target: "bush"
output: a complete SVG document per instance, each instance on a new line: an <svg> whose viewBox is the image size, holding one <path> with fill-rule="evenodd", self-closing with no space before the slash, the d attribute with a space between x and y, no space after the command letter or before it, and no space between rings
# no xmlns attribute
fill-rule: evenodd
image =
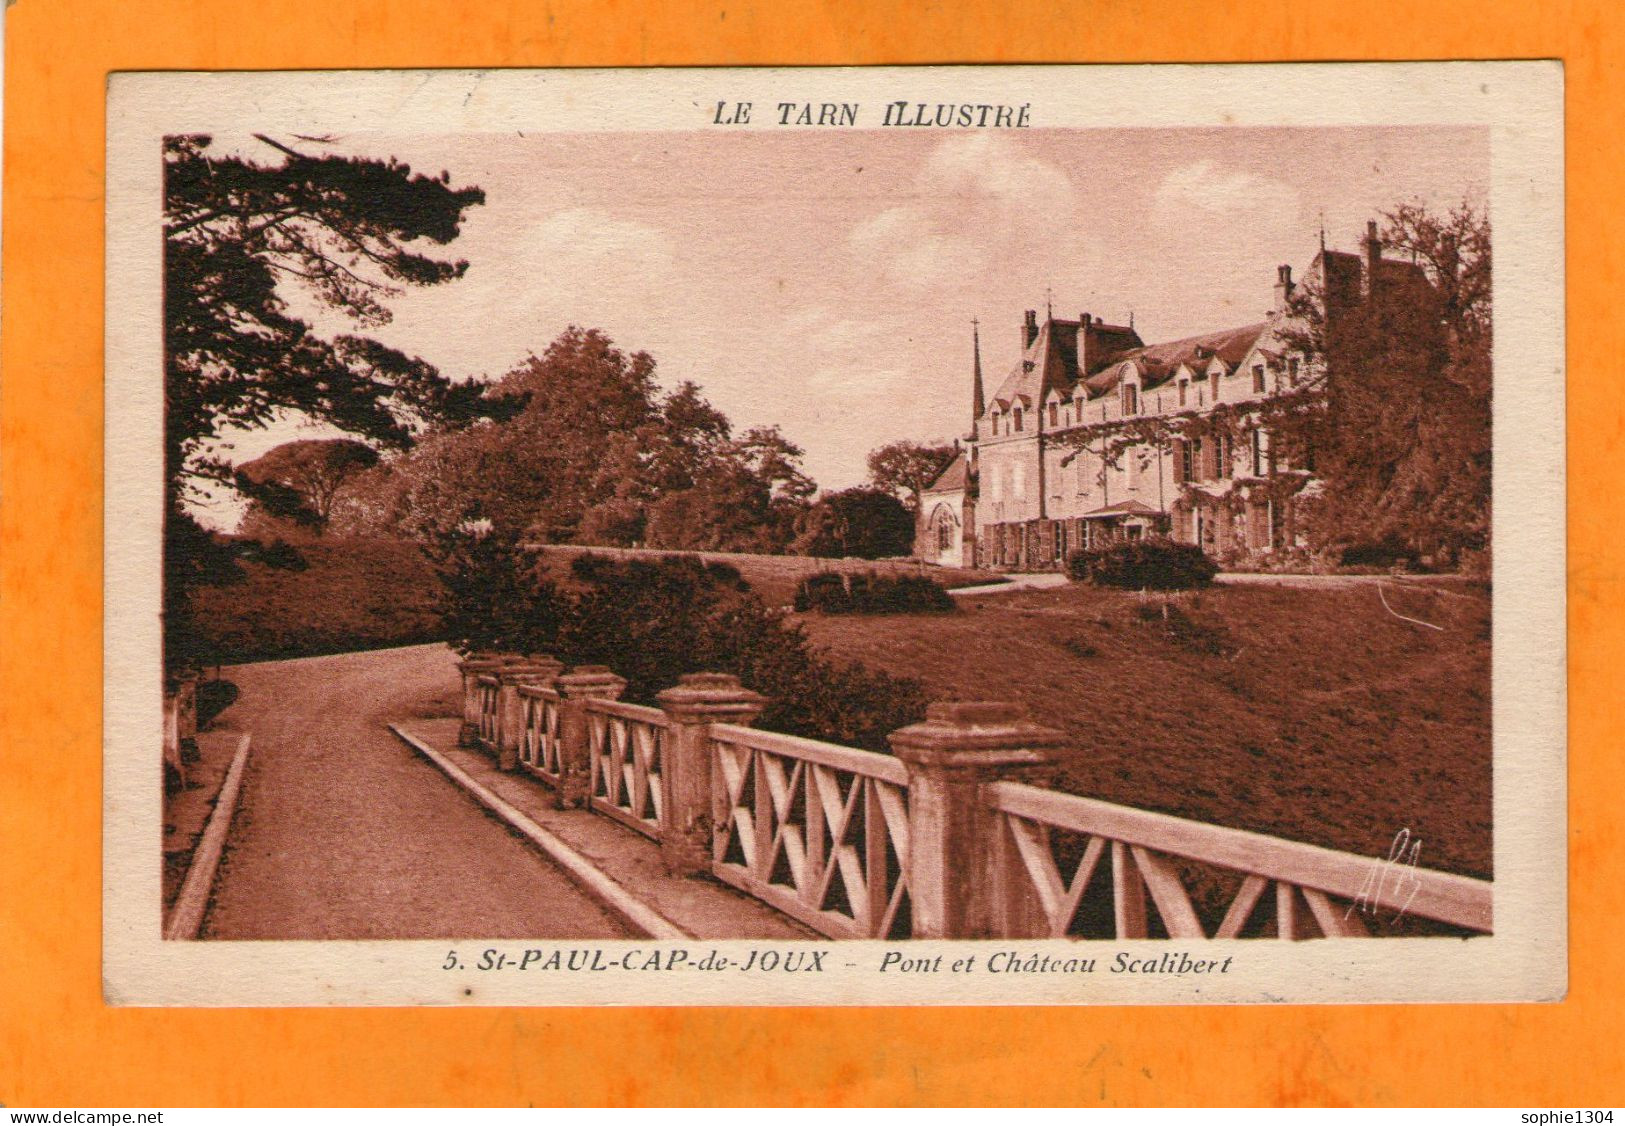
<svg viewBox="0 0 1625 1126"><path fill-rule="evenodd" d="M1386 571L1398 567L1408 569L1414 568L1418 561L1416 551L1396 539L1390 538L1382 541L1349 545L1342 550L1339 561L1341 567L1378 568Z"/></svg>
<svg viewBox="0 0 1625 1126"><path fill-rule="evenodd" d="M1206 585L1218 573L1218 566L1197 546L1159 538L1115 542L1100 548L1074 551L1067 559L1069 577L1075 580L1128 589L1179 590Z"/></svg>
<svg viewBox="0 0 1625 1126"><path fill-rule="evenodd" d="M845 576L832 573L811 575L798 586L793 607L800 612L814 611L829 614L953 613L959 608L945 588L927 577L915 575L882 576L871 573Z"/></svg>

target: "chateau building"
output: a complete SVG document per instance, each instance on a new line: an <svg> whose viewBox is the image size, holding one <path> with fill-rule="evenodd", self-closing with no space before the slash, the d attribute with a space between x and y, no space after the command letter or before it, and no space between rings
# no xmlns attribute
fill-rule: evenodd
<svg viewBox="0 0 1625 1126"><path fill-rule="evenodd" d="M1315 486L1312 450L1293 466L1273 448L1259 409L1268 398L1290 391L1308 375L1307 358L1293 350L1290 302L1296 288L1289 265L1279 266L1271 311L1258 322L1164 343L1145 344L1132 325L1112 325L1086 312L1071 321L1026 311L1017 362L990 395L985 395L978 329L974 336L972 428L953 461L921 497L916 551L930 562L1020 571L1059 568L1070 551L1124 538L1163 535L1200 546L1214 557L1275 551L1299 543L1292 523L1295 503ZM1359 255L1320 248L1307 273L1329 316L1369 296L1375 287L1427 286L1424 273L1413 263L1383 258L1375 223L1370 223Z"/></svg>

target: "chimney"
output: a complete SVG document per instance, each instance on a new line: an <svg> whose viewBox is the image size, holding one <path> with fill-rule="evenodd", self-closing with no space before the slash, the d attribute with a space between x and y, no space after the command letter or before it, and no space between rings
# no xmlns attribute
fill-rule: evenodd
<svg viewBox="0 0 1625 1126"><path fill-rule="evenodd" d="M1365 262L1363 285L1364 296L1369 297L1375 287L1377 279L1377 266L1382 257L1382 243L1378 236L1376 220L1369 220L1367 226L1367 233L1363 243Z"/></svg>
<svg viewBox="0 0 1625 1126"><path fill-rule="evenodd" d="M1274 287L1275 299L1274 309L1278 312L1285 311L1295 289L1295 284L1292 279L1290 265L1283 264L1278 267L1278 278Z"/></svg>
<svg viewBox="0 0 1625 1126"><path fill-rule="evenodd" d="M1038 328L1036 318L1036 310L1026 310L1022 340L1022 352L1031 347L1038 335Z"/></svg>

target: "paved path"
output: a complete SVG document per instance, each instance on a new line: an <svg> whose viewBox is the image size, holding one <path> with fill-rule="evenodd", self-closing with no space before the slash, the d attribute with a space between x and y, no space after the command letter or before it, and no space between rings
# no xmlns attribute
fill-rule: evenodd
<svg viewBox="0 0 1625 1126"><path fill-rule="evenodd" d="M233 939L626 937L626 931L552 866L386 730L384 720L411 715L438 692L450 707L457 679L452 654L442 645L239 666L224 671L241 689L241 697L221 718L232 727L253 731L253 753L203 937Z"/></svg>

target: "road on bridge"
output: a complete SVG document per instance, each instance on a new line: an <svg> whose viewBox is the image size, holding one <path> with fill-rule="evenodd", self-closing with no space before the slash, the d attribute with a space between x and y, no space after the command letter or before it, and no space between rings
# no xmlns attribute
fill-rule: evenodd
<svg viewBox="0 0 1625 1126"><path fill-rule="evenodd" d="M629 933L545 859L390 733L384 721L411 715L437 694L453 707L457 675L451 652L443 646L420 647L228 667L222 675L238 684L241 695L221 719L233 728L252 732L252 752L240 803L202 937L224 939L536 938L619 938Z"/></svg>

